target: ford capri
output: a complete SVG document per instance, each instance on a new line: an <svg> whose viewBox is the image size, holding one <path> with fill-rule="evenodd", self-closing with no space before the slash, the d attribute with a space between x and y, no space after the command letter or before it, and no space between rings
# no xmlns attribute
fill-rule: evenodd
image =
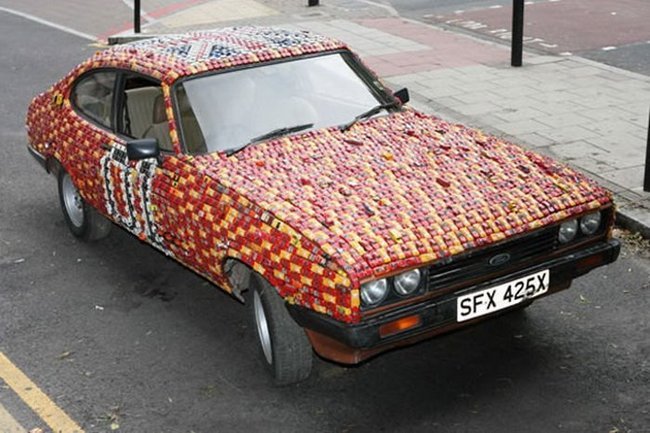
<svg viewBox="0 0 650 433"><path fill-rule="evenodd" d="M309 377L314 351L325 359L354 365L383 352L524 308L543 297L568 288L573 279L616 260L621 246L611 235L615 212L611 193L568 166L494 136L410 108L408 90L392 91L342 42L307 32L258 27L237 27L141 40L100 50L31 102L27 115L28 150L56 180L64 219L73 235L87 241L102 239L117 225L197 273L248 306L263 360L278 385L294 383Z"/></svg>

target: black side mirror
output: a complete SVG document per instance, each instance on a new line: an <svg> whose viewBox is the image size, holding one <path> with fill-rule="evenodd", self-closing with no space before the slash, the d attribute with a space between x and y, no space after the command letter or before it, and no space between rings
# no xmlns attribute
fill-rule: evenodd
<svg viewBox="0 0 650 433"><path fill-rule="evenodd" d="M160 148L157 139L153 138L145 138L141 139L138 139L127 141L126 145L128 160L135 161L151 158L158 158L160 154Z"/></svg>
<svg viewBox="0 0 650 433"><path fill-rule="evenodd" d="M393 96L398 99L401 103L401 104L405 104L410 101L410 97L409 92L407 88L402 88L394 93Z"/></svg>

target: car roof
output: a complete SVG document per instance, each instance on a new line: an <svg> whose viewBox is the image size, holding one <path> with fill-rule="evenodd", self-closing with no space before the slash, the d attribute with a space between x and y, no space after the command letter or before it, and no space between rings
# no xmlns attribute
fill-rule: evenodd
<svg viewBox="0 0 650 433"><path fill-rule="evenodd" d="M207 31L198 31L182 34L161 36L116 46L96 53L88 62L88 67L111 67L128 68L152 76L169 83L176 81L178 78L214 70L232 68L237 66L346 48L345 44L340 41L305 31L263 27L246 26L242 27L231 27Z"/></svg>

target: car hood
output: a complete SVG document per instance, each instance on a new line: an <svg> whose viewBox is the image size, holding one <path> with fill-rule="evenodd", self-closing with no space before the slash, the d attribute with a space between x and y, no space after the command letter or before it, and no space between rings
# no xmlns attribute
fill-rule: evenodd
<svg viewBox="0 0 650 433"><path fill-rule="evenodd" d="M326 254L343 261L345 268L361 280L460 253L470 248L487 245L601 206L611 201L610 193L567 166L482 132L413 111L407 110L362 122L345 132L332 128L279 138L252 146L230 157L220 154L204 156L204 171L226 187L231 188L289 225L323 249Z"/></svg>

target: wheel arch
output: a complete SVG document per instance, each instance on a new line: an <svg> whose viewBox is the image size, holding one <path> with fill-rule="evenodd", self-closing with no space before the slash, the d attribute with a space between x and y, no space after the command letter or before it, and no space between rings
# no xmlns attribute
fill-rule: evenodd
<svg viewBox="0 0 650 433"><path fill-rule="evenodd" d="M47 156L45 162L45 168L47 172L48 173L53 175L56 177L58 176L59 172L63 166L57 158L53 156Z"/></svg>
<svg viewBox="0 0 650 433"><path fill-rule="evenodd" d="M244 294L252 289L252 284L256 284L254 275L260 275L254 270L252 266L238 258L230 255L227 255L222 261L222 268L226 281L229 286L231 294L238 300L243 303L246 303L246 297Z"/></svg>
<svg viewBox="0 0 650 433"><path fill-rule="evenodd" d="M242 303L246 303L248 296L252 289L261 285L265 282L276 291L281 298L286 299L286 295L283 295L276 285L271 281L262 273L258 272L253 265L246 262L232 255L228 255L222 261L222 268L225 279L229 287L231 294Z"/></svg>

